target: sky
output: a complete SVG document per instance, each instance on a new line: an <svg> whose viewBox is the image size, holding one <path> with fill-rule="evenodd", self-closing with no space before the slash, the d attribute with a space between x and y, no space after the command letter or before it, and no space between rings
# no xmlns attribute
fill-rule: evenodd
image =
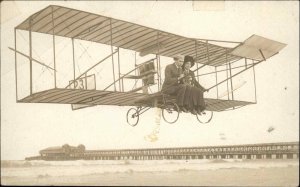
<svg viewBox="0 0 300 187"><path fill-rule="evenodd" d="M209 4L204 2L180 1L173 2L169 1L160 2L156 1L124 1L120 2L98 1L94 2L84 1L77 2L57 1L3 1L1 5L1 160L23 160L25 157L37 155L39 150L52 146L59 146L66 143L76 146L83 143L88 150L103 149L206 146L211 145L226 145L298 141L299 136L299 3L295 1L257 1L241 2L231 1ZM54 4L77 9L131 22L188 37L230 41L243 41L254 34L278 41L288 45L277 55L256 67L256 82L257 104L247 106L237 110L214 113L212 121L208 124L200 124L195 117L190 114L181 114L178 121L174 124L168 124L158 117L160 113L159 109L154 108L141 115L138 126L132 127L126 123L126 114L129 107L107 106L97 106L80 110L72 111L70 105L52 104L16 103L14 53L7 47L14 47L14 27L36 12L51 4ZM34 54L41 53L37 58L51 62L49 55L51 48L47 47L46 40L41 40L39 46L35 48ZM20 30L18 38L20 47L26 55L28 40L20 38L28 35ZM158 128L157 141L148 141L145 137ZM77 50L82 50L93 44L77 41ZM96 71L99 76L111 67L108 63ZM59 58L70 61L72 57L66 52L62 52ZM91 51L90 65L96 62L99 56ZM129 66L125 59L120 63L124 71ZM67 45L63 39L58 39L58 47ZM20 69L24 68L25 61L20 63ZM173 61L169 59L165 59L165 65ZM274 131L268 132L269 127L274 127ZM253 89L249 88L249 95L253 93ZM98 50L93 45L90 50ZM81 58L79 52L76 57ZM205 86L212 85L206 82ZM85 57L89 58L85 52Z"/></svg>

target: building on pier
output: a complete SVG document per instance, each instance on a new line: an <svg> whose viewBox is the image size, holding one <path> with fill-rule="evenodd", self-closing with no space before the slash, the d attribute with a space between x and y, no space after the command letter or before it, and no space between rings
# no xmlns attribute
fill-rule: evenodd
<svg viewBox="0 0 300 187"><path fill-rule="evenodd" d="M25 158L28 160L78 160L78 158L84 158L85 150L85 146L81 144L76 147L75 146L71 146L67 144L66 144L62 146L53 147L49 147L40 151L40 156Z"/></svg>
<svg viewBox="0 0 300 187"><path fill-rule="evenodd" d="M85 150L85 146L81 145L73 147L66 144L60 147L51 147L40 151L40 156L26 158L26 160L34 160L38 159L43 160L171 160L205 159L299 159L299 142L280 142L278 143L246 144L246 145L206 146L200 147L186 147L164 148L133 149L122 149L100 150Z"/></svg>

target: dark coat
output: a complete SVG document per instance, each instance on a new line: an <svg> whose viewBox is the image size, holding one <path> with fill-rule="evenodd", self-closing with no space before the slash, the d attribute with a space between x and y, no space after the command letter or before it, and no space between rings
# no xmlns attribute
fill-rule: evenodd
<svg viewBox="0 0 300 187"><path fill-rule="evenodd" d="M181 67L177 69L176 65L175 64L175 63L171 64L170 64L166 66L165 71L165 78L162 88L162 90L169 89L170 89L170 88L175 86L175 87L179 85L178 78L182 73L182 69Z"/></svg>

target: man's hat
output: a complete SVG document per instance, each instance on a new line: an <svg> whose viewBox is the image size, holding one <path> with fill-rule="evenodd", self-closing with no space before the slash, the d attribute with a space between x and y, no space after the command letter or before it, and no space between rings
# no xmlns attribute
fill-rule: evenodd
<svg viewBox="0 0 300 187"><path fill-rule="evenodd" d="M193 57L191 56L185 56L184 58L184 62L182 66L183 68L186 62L191 62L191 67L193 67L195 63Z"/></svg>
<svg viewBox="0 0 300 187"><path fill-rule="evenodd" d="M179 54L175 56L172 58L175 60L181 59L184 59L184 56Z"/></svg>

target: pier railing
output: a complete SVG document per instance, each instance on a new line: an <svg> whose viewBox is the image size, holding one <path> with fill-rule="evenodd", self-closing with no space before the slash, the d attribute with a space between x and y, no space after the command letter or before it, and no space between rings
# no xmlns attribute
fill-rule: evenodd
<svg viewBox="0 0 300 187"><path fill-rule="evenodd" d="M52 148L51 152L44 152L38 157L34 157L26 158L31 160L35 159L52 160L76 160L80 159L91 160L125 160L129 159L138 160L150 160L157 159L155 160L168 159L229 159L233 158L238 159L292 159L299 158L299 142L285 142L281 143L272 143L258 144L238 145L216 146L194 147L163 148L151 149L129 149L107 150L86 150L82 152L68 152L62 153L60 148L57 151L57 155Z"/></svg>

